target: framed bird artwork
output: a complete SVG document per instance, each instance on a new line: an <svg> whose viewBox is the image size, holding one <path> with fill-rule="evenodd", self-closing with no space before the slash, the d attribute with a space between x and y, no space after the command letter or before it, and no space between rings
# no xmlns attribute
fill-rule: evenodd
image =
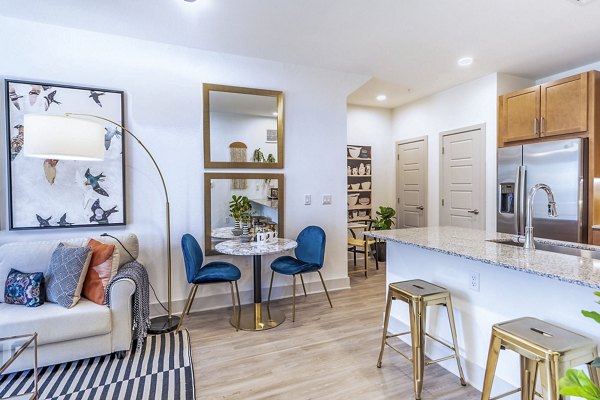
<svg viewBox="0 0 600 400"><path fill-rule="evenodd" d="M126 224L125 183L125 155L124 140L121 129L107 122L105 128L105 157L103 161L82 161L43 159L23 157L22 149L27 133L23 123L24 115L32 113L62 115L66 113L76 113L96 115L124 125L124 91L5 79L8 177L9 230L34 229L52 229L122 225Z"/></svg>

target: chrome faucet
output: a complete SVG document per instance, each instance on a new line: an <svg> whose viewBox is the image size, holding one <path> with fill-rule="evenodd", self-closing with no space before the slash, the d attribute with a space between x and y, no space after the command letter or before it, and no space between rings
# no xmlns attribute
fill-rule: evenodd
<svg viewBox="0 0 600 400"><path fill-rule="evenodd" d="M528 194L527 201L527 217L525 231L524 250L535 249L533 234L533 202L536 192L541 189L546 192L548 199L548 216L557 217L558 215L553 193L550 187L546 184L540 183L531 188Z"/></svg>

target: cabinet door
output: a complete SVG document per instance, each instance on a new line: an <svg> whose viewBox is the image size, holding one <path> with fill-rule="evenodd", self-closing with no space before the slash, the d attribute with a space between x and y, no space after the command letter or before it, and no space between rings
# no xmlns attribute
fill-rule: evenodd
<svg viewBox="0 0 600 400"><path fill-rule="evenodd" d="M540 86L534 87L507 94L502 97L503 126L502 141L507 142L537 138L539 130L538 119L540 112Z"/></svg>
<svg viewBox="0 0 600 400"><path fill-rule="evenodd" d="M587 110L588 74L584 73L556 81L541 85L541 121L540 128L542 136L548 136L572 133L583 132L587 131Z"/></svg>

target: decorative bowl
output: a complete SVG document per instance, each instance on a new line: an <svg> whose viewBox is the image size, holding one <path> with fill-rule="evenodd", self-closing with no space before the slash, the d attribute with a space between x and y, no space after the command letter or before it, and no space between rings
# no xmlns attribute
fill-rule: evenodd
<svg viewBox="0 0 600 400"><path fill-rule="evenodd" d="M352 194L348 195L348 204L349 206L353 206L357 204L359 195L357 194Z"/></svg>
<svg viewBox="0 0 600 400"><path fill-rule="evenodd" d="M358 158L361 152L362 148L363 147L349 146L348 145L348 150L350 157L354 158Z"/></svg>
<svg viewBox="0 0 600 400"><path fill-rule="evenodd" d="M360 189L360 183L354 183L350 185L353 190L357 190Z"/></svg>
<svg viewBox="0 0 600 400"><path fill-rule="evenodd" d="M365 190L369 190L371 187L371 182L369 181L364 181L366 182L362 182L361 187L361 188Z"/></svg>
<svg viewBox="0 0 600 400"><path fill-rule="evenodd" d="M364 197L363 197L358 200L358 201L359 204L364 205L368 205L370 202L370 198Z"/></svg>

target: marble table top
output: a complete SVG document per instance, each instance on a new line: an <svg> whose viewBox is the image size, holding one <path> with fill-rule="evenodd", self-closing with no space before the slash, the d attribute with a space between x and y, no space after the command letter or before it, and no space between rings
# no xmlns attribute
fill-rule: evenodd
<svg viewBox="0 0 600 400"><path fill-rule="evenodd" d="M219 239L234 239L237 237L233 235L232 230L235 228L231 227L222 227L220 228L216 228L211 231L211 237Z"/></svg>
<svg viewBox="0 0 600 400"><path fill-rule="evenodd" d="M365 235L388 241L414 246L463 258L482 262L514 270L533 274L592 288L600 289L600 260L539 250L527 251L519 247L494 242L489 240L510 240L514 235L462 228L450 227L427 227L423 228L397 229L384 231L370 231ZM535 238L539 242L546 242L568 247L600 251L600 246L550 240Z"/></svg>
<svg viewBox="0 0 600 400"><path fill-rule="evenodd" d="M284 239L280 238L276 241L267 243L247 242L243 242L237 239L235 240L229 240L218 243L215 247L216 251L224 254L244 256L263 255L283 252L294 249L298 245L296 241L289 239Z"/></svg>

